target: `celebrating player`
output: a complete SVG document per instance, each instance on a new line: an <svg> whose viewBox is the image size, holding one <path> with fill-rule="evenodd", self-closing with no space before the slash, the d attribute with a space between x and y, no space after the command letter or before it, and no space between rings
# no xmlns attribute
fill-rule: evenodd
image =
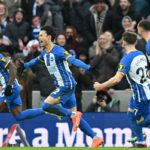
<svg viewBox="0 0 150 150"><path fill-rule="evenodd" d="M37 117L37 116L45 114L45 113L42 108L36 109L28 109L24 111L22 111L22 101L20 95L20 87L16 78L16 73L17 71L15 66L12 62L11 60L6 57L3 56L5 55L0 54L0 109L2 110L7 103L8 108L13 115L17 121L21 121L27 119Z"/></svg>
<svg viewBox="0 0 150 150"><path fill-rule="evenodd" d="M59 46L54 44L52 41L53 41L55 37L55 33L52 27L46 26L41 29L41 30L39 34L39 39L40 45L43 49L42 53L37 57L26 63L22 65L20 70L24 70L22 69L28 68L38 63L43 62L46 66L50 74L54 81L55 87L56 85L56 90L51 93L45 100L42 107L44 111L60 116L66 116L72 119L73 126L73 130L76 131L78 127L85 133L90 136L93 140L92 147L98 147L103 144L103 140L97 136L97 135L91 128L87 122L83 119L82 118L82 113L77 111L76 105L76 101L75 92L76 82L74 78L73 77L68 65L68 62L78 67L80 67L86 70L87 70L91 67L81 61L73 57L63 48Z"/></svg>
<svg viewBox="0 0 150 150"><path fill-rule="evenodd" d="M125 50L126 54L121 60L120 63L119 68L115 76L103 83L94 82L94 86L95 90L99 90L113 86L120 82L122 78L126 75L127 78L133 92L133 96L132 96L130 101L129 102L128 115L130 119L132 131L134 132L137 137L137 141L135 144L136 147L147 147L144 138L142 131L142 127L148 126L150 123L150 117L149 113L150 105L150 80L147 75L148 71L148 67L147 60L144 54L140 51L136 50L135 45L136 45L137 37L136 33L130 32L126 32L123 34L122 41L122 45Z"/></svg>
<svg viewBox="0 0 150 150"><path fill-rule="evenodd" d="M150 63L150 21L146 20L143 20L139 22L138 27L138 31L139 35L141 35L147 43L146 46L146 54L149 61Z"/></svg>

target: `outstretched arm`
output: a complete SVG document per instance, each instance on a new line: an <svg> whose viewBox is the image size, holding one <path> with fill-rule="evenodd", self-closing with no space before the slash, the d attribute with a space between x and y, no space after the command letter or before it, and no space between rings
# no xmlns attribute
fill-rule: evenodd
<svg viewBox="0 0 150 150"><path fill-rule="evenodd" d="M83 62L82 61L71 56L71 57L68 58L67 61L72 64L80 68L83 68L85 70L89 70L90 69L90 65L88 65Z"/></svg>
<svg viewBox="0 0 150 150"><path fill-rule="evenodd" d="M115 76L111 78L107 81L103 83L101 83L95 82L93 86L95 90L100 90L111 87L119 83L122 79L124 75L125 74L121 72L117 72Z"/></svg>
<svg viewBox="0 0 150 150"><path fill-rule="evenodd" d="M32 67L32 66L37 64L40 63L40 59L37 57L33 59L26 63L24 63L25 70L26 69Z"/></svg>

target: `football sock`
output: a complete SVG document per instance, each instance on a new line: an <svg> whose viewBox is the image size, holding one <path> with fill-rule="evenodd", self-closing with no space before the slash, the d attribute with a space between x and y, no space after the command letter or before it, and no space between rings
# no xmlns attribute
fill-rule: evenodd
<svg viewBox="0 0 150 150"><path fill-rule="evenodd" d="M81 118L79 127L84 133L92 138L96 137L97 135L92 129L88 123L82 118Z"/></svg>
<svg viewBox="0 0 150 150"><path fill-rule="evenodd" d="M130 120L130 124L133 134L137 136L137 141L141 141L140 142L144 141L144 139L142 131L142 127L136 123L136 120L134 114L130 112L128 112L128 116Z"/></svg>
<svg viewBox="0 0 150 150"><path fill-rule="evenodd" d="M46 113L42 110L44 109L38 108L36 109L28 109L19 113L17 116L14 116L17 121L22 121L22 120L34 118L41 115L44 115Z"/></svg>
<svg viewBox="0 0 150 150"><path fill-rule="evenodd" d="M55 105L49 104L44 102L42 106L43 110L50 113L55 114L59 116L67 116L71 117L72 113L72 111L63 107L61 104L53 104Z"/></svg>

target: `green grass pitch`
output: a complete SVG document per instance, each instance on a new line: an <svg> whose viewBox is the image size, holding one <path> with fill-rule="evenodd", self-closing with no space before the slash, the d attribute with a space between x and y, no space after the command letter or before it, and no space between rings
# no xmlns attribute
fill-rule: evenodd
<svg viewBox="0 0 150 150"><path fill-rule="evenodd" d="M45 147L40 148L34 147L29 148L25 147L10 147L8 148L3 148L3 150L20 150L18 149L25 150L90 150L94 149L99 150L140 150L141 149L146 150L150 150L150 148L124 148L120 147L116 148L114 147L109 148L107 147L103 148L105 147L99 148L89 148L85 147L87 148L74 147L70 147L66 148L62 147L55 147L43 148Z"/></svg>

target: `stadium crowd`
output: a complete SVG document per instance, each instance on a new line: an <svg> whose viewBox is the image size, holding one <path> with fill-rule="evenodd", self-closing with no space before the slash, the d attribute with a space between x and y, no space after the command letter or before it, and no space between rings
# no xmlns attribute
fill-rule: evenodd
<svg viewBox="0 0 150 150"><path fill-rule="evenodd" d="M124 31L133 31L137 32L137 25L140 20L145 19L150 19L150 0L74 0L0 0L0 51L6 53L6 55L12 58L17 67L19 64L19 58L26 62L39 55L42 50L38 41L38 34L40 31L41 27L46 25L55 27L57 35L55 41L55 43L63 47L71 53L75 57L92 66L92 73L86 72L83 70L70 65L71 70L77 82L76 94L78 102L78 110L82 112L82 90L93 90L92 86L95 81L99 82L103 82L114 76L115 72L117 71L119 62L124 53L121 46L121 37ZM32 90L40 90L41 94L41 99L45 99L54 88L52 80L49 76L47 69L43 64L38 64L37 66L27 70L22 77L18 76L19 83L21 84L22 89L21 94L24 105L24 109L32 107ZM117 100L116 106L108 107L108 102L102 101L95 106L96 102L93 99L93 104L89 106L88 111L98 111L99 106L105 111L119 111L119 103ZM116 90L125 90L130 88L125 78L119 85L112 87ZM139 35L137 44L137 48L145 53L145 48L146 42ZM110 93L102 92L102 95ZM109 102L113 100L110 97Z"/></svg>

